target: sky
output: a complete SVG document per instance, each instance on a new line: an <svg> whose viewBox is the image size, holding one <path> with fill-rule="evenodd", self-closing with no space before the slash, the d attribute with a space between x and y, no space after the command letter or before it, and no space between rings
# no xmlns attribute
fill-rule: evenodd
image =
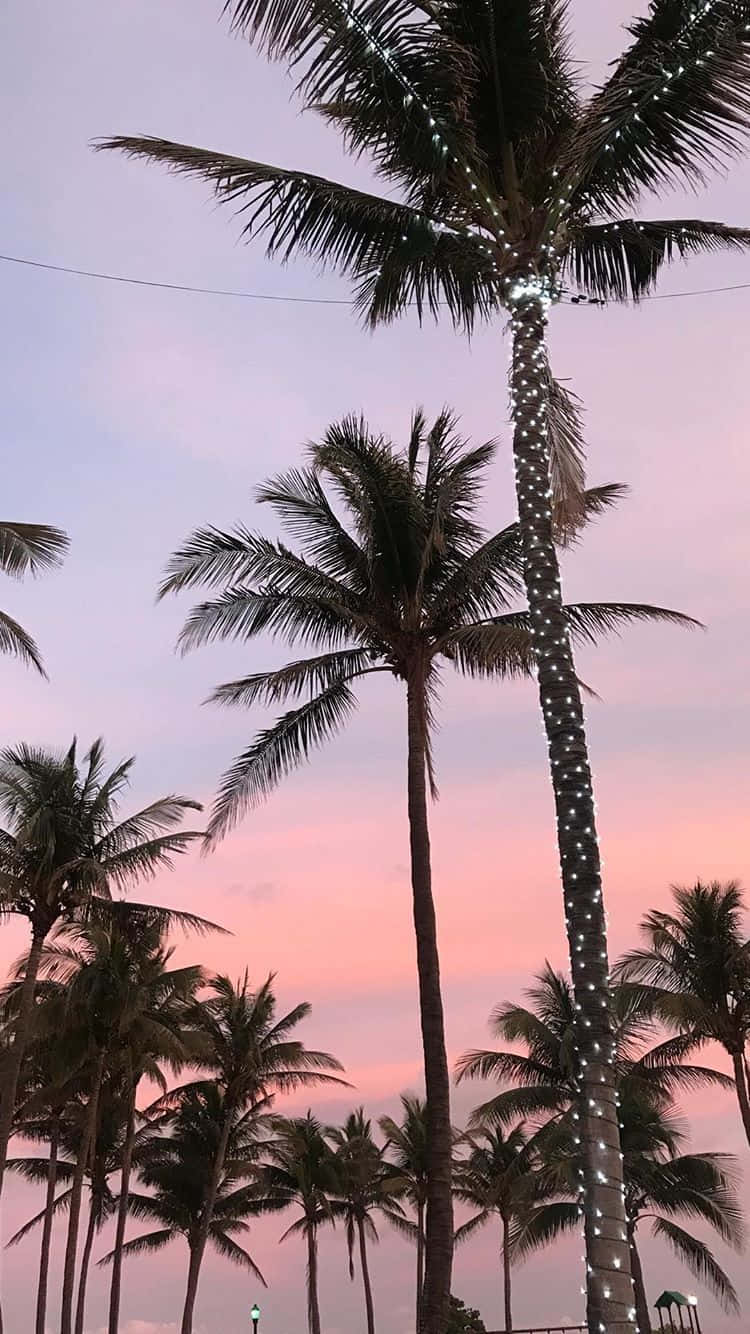
<svg viewBox="0 0 750 1334"><path fill-rule="evenodd" d="M408 321L365 334L344 305L291 304L165 291L45 272L0 261L5 336L0 361L4 512L11 518L60 524L73 539L64 569L33 584L2 583L2 604L38 637L51 678L47 684L9 659L2 662L1 739L58 747L104 735L110 759L137 754L132 805L178 790L209 803L220 771L267 718L200 706L218 680L283 660L283 645L217 646L181 660L173 647L188 602L154 603L159 572L170 552L198 523L268 525L251 498L258 480L300 462L304 445L344 412L364 412L372 424L402 441L414 406L456 408L467 436L501 442L485 515L499 529L514 513L506 385L508 347L498 324L467 341L450 329ZM669 884L748 876L748 483L748 291L644 302L640 309L555 308L550 335L555 368L585 400L590 482L626 481L631 492L564 563L567 597L647 600L691 613L707 630L641 627L580 657L580 672L600 697L587 705L613 954L635 943L642 911L669 903ZM167 178L159 169L90 151L91 139L114 133L151 133L368 184L367 163L346 161L334 136L297 108L286 75L231 37L210 0L130 0L127 5L29 0L0 14L3 254L164 282L309 298L347 297L345 284L301 261L282 269L237 240L238 229L199 184ZM281 1006L312 1001L304 1039L339 1056L356 1088L284 1103L334 1121L362 1101L373 1116L397 1110L399 1091L421 1087L405 805L405 701L393 681L367 685L353 723L207 859L187 858L146 893L221 921L233 935L181 946L181 957L260 980L273 970ZM450 1058L489 1041L486 1022L493 1004L519 996L544 958L564 967L565 945L545 749L532 685L487 686L447 681L436 748L441 796L430 815ZM195 1333L246 1331L250 1304L259 1300L266 1334L293 1334L304 1327L304 1254L293 1240L278 1246L279 1219L252 1226L250 1245L269 1290L217 1259L205 1263ZM581 1318L579 1240L570 1240L526 1264L515 1276L515 1316L520 1326ZM158 1259L134 1261L125 1272L123 1334L176 1334L187 1260L178 1245ZM585 79L595 84L618 49L635 0L573 0L572 21ZM380 1328L407 1334L412 1320L414 1256L406 1243L386 1232L371 1260ZM714 178L697 200L675 194L644 206L643 216L697 215L742 224L750 211L748 162ZM497 1329L502 1319L496 1236L488 1232L457 1253L453 1289ZM364 1330L362 1293L348 1280L342 1235L322 1242L321 1305L326 1334ZM694 1097L688 1109L695 1148L737 1151L747 1177L748 1152L730 1096ZM4 1257L4 1313L8 1334L30 1328L38 1249L31 1239ZM662 295L750 281L749 261L737 254L676 265L661 285ZM692 1289L692 1280L659 1244L643 1242L648 1290ZM6 1236L41 1204L33 1190L13 1184L1 1223ZM106 1277L93 1271L86 1334L102 1334L106 1313ZM706 1334L738 1334L748 1320L729 1320L703 1295ZM27 943L21 923L0 934L0 964L12 961ZM489 1090L462 1085L453 1105L457 1125ZM750 1310L750 1267L719 1250ZM58 1238L51 1288L56 1297L62 1255Z"/></svg>

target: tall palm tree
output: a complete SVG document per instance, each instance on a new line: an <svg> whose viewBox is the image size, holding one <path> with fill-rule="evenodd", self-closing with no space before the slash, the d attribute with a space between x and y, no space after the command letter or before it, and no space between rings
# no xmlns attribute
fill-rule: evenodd
<svg viewBox="0 0 750 1334"><path fill-rule="evenodd" d="M195 1237L190 1252L190 1265L180 1334L191 1334L200 1271L212 1223L215 1201L226 1166L226 1157L233 1125L241 1112L268 1107L276 1093L327 1083L343 1083L333 1072L343 1068L332 1055L307 1048L293 1033L310 1012L310 1005L303 1002L279 1018L272 975L256 990L252 990L247 973L235 984L225 975L213 979L208 993L197 1002L188 1016L201 1043L200 1062L209 1077L193 1081L187 1087L207 1094L216 1089L222 1109L220 1134L198 1214ZM177 1089L164 1100L167 1106L183 1092Z"/></svg>
<svg viewBox="0 0 750 1334"><path fill-rule="evenodd" d="M425 1313L447 1301L453 1243L450 1098L429 838L428 789L434 786L431 737L441 666L448 665L469 676L504 678L533 675L535 640L528 613L510 610L512 597L520 595L521 533L516 524L488 537L478 524L479 493L495 448L489 444L472 447L458 436L455 418L445 410L429 430L420 411L414 416L408 447L401 451L361 421L350 417L328 428L321 442L309 448L309 465L263 484L258 499L271 505L302 551L258 536L241 526L230 533L207 527L196 532L170 560L161 593L203 585L221 590L218 596L193 608L180 640L185 649L222 637L248 641L267 629L310 645L316 652L276 670L252 674L220 686L212 697L225 705L296 702L255 739L223 778L208 833L219 838L249 806L257 805L309 752L343 727L355 707L354 684L376 673L389 673L406 687L407 787L413 913L417 952L420 1018L427 1097L429 1171L426 1222ZM565 614L574 637L592 642L608 630L637 619L681 620L673 613L639 604L588 604L566 607ZM587 513L597 513L614 499L617 489L601 488L587 494Z"/></svg>
<svg viewBox="0 0 750 1334"><path fill-rule="evenodd" d="M694 187L741 148L750 125L750 0L651 0L647 15L630 23L628 47L594 95L584 100L567 30L568 0L451 0L437 5L428 0L226 0L224 7L239 32L294 69L303 103L337 129L350 152L367 155L387 194L357 190L314 174L155 138L117 136L101 144L208 181L219 200L238 207L243 236L266 235L269 253L287 258L300 252L351 277L357 306L371 325L392 319L410 305L437 314L442 305L458 326L510 315L512 338L511 380L516 487L524 550L524 576L535 638L537 675L554 792L566 921L579 1010L576 1040L586 1061L582 1092L589 1327L596 1334L628 1322L631 1305L613 1076L608 1061L613 1039L608 1023L608 954L593 792L580 688L564 608L555 538L581 510L582 440L575 402L551 376L546 338L549 309L569 284L593 300L638 298L652 287L667 260L692 253L747 246L750 231L693 219L649 221L628 216L642 197L684 181ZM445 1259L438 1280L428 1279L428 1334L442 1334L447 1306ZM611 1283L606 1270L615 1247L623 1276Z"/></svg>
<svg viewBox="0 0 750 1334"><path fill-rule="evenodd" d="M411 1094L401 1094L401 1122L389 1116L380 1117L379 1124L386 1141L386 1148L400 1184L399 1195L409 1203L415 1215L414 1235L417 1259L416 1278L416 1317L415 1330L420 1331L422 1324L422 1302L424 1283L424 1261L429 1170L427 1115L426 1102ZM402 1216L388 1210L388 1218L400 1231L404 1230Z"/></svg>
<svg viewBox="0 0 750 1334"><path fill-rule="evenodd" d="M177 829L187 810L200 810L199 804L183 796L167 795L125 819L118 818L119 801L129 781L134 759L127 759L105 774L103 741L95 741L79 767L75 740L64 755L23 744L0 751L0 813L6 824L0 828L0 917L16 913L29 919L32 943L24 966L11 1048L6 1063L0 1106L0 1194L15 1106L18 1079L29 1034L40 961L47 937L56 923L72 919L92 897L109 898L113 889L121 891L171 865L174 854L184 852L199 833Z"/></svg>
<svg viewBox="0 0 750 1334"><path fill-rule="evenodd" d="M276 1136L266 1151L266 1160L259 1172L258 1193L260 1197L260 1208L265 1212L277 1212L296 1205L300 1214L281 1237L281 1241L296 1235L304 1236L307 1252L307 1268L306 1272L308 1327L309 1334L321 1334L318 1282L318 1231L323 1224L335 1224L336 1219L345 1215L347 1207L340 1202L339 1164L326 1138L323 1125L309 1111L306 1116L278 1122Z"/></svg>
<svg viewBox="0 0 750 1334"><path fill-rule="evenodd" d="M697 1043L713 1041L721 1045L732 1061L736 1092L746 1137L750 1144L750 1095L748 1091L747 1047L750 1040L750 941L743 918L746 906L737 882L703 884L699 881L693 887L673 888L675 911L652 910L644 917L640 928L647 941L646 947L628 952L617 966L617 975L636 986L644 1004L673 1031L694 1038Z"/></svg>
<svg viewBox="0 0 750 1334"><path fill-rule="evenodd" d="M338 1188L343 1206L350 1278L354 1279L354 1251L358 1247L364 1292L368 1334L375 1334L374 1306L367 1252L367 1239L377 1242L379 1238L373 1215L376 1211L386 1211L392 1216L401 1212L396 1196L401 1184L394 1168L386 1159L384 1149L377 1145L373 1137L371 1123L361 1106L349 1115L342 1127L330 1127L326 1136L335 1149Z"/></svg>
<svg viewBox="0 0 750 1334"><path fill-rule="evenodd" d="M125 1257L158 1252L180 1237L186 1240L191 1258L201 1240L203 1203L214 1175L217 1152L221 1143L225 1141L224 1162L215 1191L208 1231L208 1242L219 1254L246 1269L265 1286L265 1281L252 1258L235 1238L248 1232L247 1217L257 1211L253 1188L246 1183L255 1171L264 1116L255 1106L234 1113L227 1137L224 1102L218 1086L207 1081L203 1087L184 1087L173 1102L173 1106L144 1128L143 1141L135 1147L134 1164L139 1180L149 1193L129 1190L128 1211L135 1218L157 1224L156 1229L125 1242L122 1248ZM106 1265L114 1262L113 1250L98 1263Z"/></svg>
<svg viewBox="0 0 750 1334"><path fill-rule="evenodd" d="M70 543L66 534L57 528L39 524L0 521L0 570L13 577L20 578L27 574L36 575L61 563ZM5 612L0 611L0 652L16 656L36 669L42 676L46 675L38 648L34 640L22 626Z"/></svg>
<svg viewBox="0 0 750 1334"><path fill-rule="evenodd" d="M512 1330L512 1286L511 1275L514 1237L529 1215L533 1205L539 1201L542 1178L533 1171L534 1159L524 1123L519 1123L506 1130L499 1125L477 1129L466 1136L470 1154L458 1166L454 1188L456 1198L478 1211L456 1231L456 1241L462 1241L495 1219L500 1224L500 1249L503 1283L504 1327L507 1332Z"/></svg>
<svg viewBox="0 0 750 1334"><path fill-rule="evenodd" d="M657 1097L641 1088L637 1091L624 1080L619 1107L627 1217L627 1235L634 1285L638 1327L642 1334L651 1334L650 1312L638 1239L639 1231L648 1226L653 1236L666 1240L680 1260L712 1291L726 1311L737 1314L740 1308L733 1284L706 1244L675 1219L706 1223L725 1244L740 1250L744 1239L743 1215L736 1188L737 1166L735 1158L725 1153L681 1153L686 1134L670 1100ZM581 1160L574 1125L569 1113L547 1136L543 1130L537 1138L541 1166L539 1175L546 1193L573 1194ZM515 1250L520 1258L555 1239L563 1231L580 1225L579 1206L563 1198L534 1207L516 1239Z"/></svg>

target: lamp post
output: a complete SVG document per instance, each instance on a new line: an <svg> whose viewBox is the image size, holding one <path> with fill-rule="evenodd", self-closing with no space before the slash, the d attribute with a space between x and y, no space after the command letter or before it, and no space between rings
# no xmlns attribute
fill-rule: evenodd
<svg viewBox="0 0 750 1334"><path fill-rule="evenodd" d="M253 1328L253 1334L257 1334L259 1321L261 1312L257 1303L254 1303L250 1312Z"/></svg>

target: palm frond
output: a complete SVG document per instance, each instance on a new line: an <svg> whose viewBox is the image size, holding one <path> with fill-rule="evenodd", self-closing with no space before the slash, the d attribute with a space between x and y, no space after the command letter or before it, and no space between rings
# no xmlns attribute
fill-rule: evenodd
<svg viewBox="0 0 750 1334"><path fill-rule="evenodd" d="M547 420L554 531L557 541L562 545L568 545L578 533L586 520L585 483L585 445L580 399L547 370Z"/></svg>
<svg viewBox="0 0 750 1334"><path fill-rule="evenodd" d="M0 652L17 657L27 665L33 666L46 680L46 675L38 648L34 640L22 626L7 613L0 611Z"/></svg>
<svg viewBox="0 0 750 1334"><path fill-rule="evenodd" d="M571 139L570 169L580 197L601 210L633 203L640 193L673 184L695 186L741 150L750 128L750 4L745 0L712 0L711 4L691 6L671 0L652 0L648 14L629 25L633 40L599 93L591 100Z"/></svg>
<svg viewBox="0 0 750 1334"><path fill-rule="evenodd" d="M271 727L259 733L252 745L238 758L222 778L208 829L209 840L215 842L222 838L236 823L247 809L263 801L283 777L307 759L311 748L318 746L338 732L356 706L356 700L347 683L336 681L311 700L285 714Z"/></svg>
<svg viewBox="0 0 750 1334"><path fill-rule="evenodd" d="M750 246L750 230L728 226L722 223L692 219L649 221L624 218L608 224L588 224L576 231L565 257L564 270L570 272L581 291L593 297L637 300L653 289L664 265L677 257L684 258L692 254L725 250L742 250Z"/></svg>
<svg viewBox="0 0 750 1334"><path fill-rule="evenodd" d="M514 1237L513 1248L514 1259L523 1259L533 1252L548 1245L564 1233L581 1224L579 1210L577 1204L563 1201L540 1205L532 1211L531 1215Z"/></svg>
<svg viewBox="0 0 750 1334"><path fill-rule="evenodd" d="M122 1247L122 1254L126 1256L147 1254L161 1250L173 1240L176 1234L172 1228L165 1228L138 1237L124 1243ZM97 1262L99 1266L104 1266L112 1263L114 1256L114 1250L104 1256Z"/></svg>
<svg viewBox="0 0 750 1334"><path fill-rule="evenodd" d="M297 698L304 693L323 690L342 679L352 679L372 660L369 651L362 649L348 649L290 663L277 670L249 675L238 680L222 684L208 697L211 702L248 707L255 703L274 704Z"/></svg>
<svg viewBox="0 0 750 1334"><path fill-rule="evenodd" d="M25 574L35 575L60 564L69 546L69 539L66 534L57 528L39 524L0 521L0 568L5 573L15 577L21 577Z"/></svg>
<svg viewBox="0 0 750 1334"><path fill-rule="evenodd" d="M263 1286L267 1287L266 1280L248 1252L230 1237L225 1229L214 1222L210 1232L210 1239L213 1246L223 1257L248 1270Z"/></svg>
<svg viewBox="0 0 750 1334"><path fill-rule="evenodd" d="M719 1264L706 1244L694 1237L674 1222L663 1218L655 1218L652 1222L652 1229L655 1234L668 1242L678 1257L683 1260L694 1275L714 1293L724 1310L736 1316L740 1311L740 1304L732 1282Z"/></svg>

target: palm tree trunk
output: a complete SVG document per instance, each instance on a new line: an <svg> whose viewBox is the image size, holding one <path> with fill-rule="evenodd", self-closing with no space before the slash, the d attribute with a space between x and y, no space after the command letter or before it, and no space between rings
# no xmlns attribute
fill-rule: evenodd
<svg viewBox="0 0 750 1334"><path fill-rule="evenodd" d="M420 660L412 664L407 685L408 730L408 803L414 924L416 936L420 1011L426 1090L427 1156L427 1189L425 1267L419 1334L443 1334L448 1316L453 1248L452 1165L452 1132L450 1114L450 1084L445 1039L435 912L432 893L430 847L427 808L427 714L425 665Z"/></svg>
<svg viewBox="0 0 750 1334"><path fill-rule="evenodd" d="M192 1323L201 1264L197 1257L197 1242L193 1242L190 1246L190 1253L187 1285L181 1325L181 1334L192 1334Z"/></svg>
<svg viewBox="0 0 750 1334"><path fill-rule="evenodd" d="M129 1194L129 1187L135 1132L135 1122L137 1083L132 1078L125 1140L122 1153L120 1196L118 1207L111 1282L108 1327L108 1334L118 1334L123 1257L123 1247L128 1214Z"/></svg>
<svg viewBox="0 0 750 1334"><path fill-rule="evenodd" d="M318 1293L318 1268L317 1235L315 1225L311 1224L307 1230L308 1259L307 1272L308 1306L308 1326L309 1334L321 1334L321 1328Z"/></svg>
<svg viewBox="0 0 750 1334"><path fill-rule="evenodd" d="M90 1204L88 1223L80 1267L75 1323L75 1334L83 1334L84 1326L87 1282L92 1249L96 1233L97 1211L97 1199L92 1189Z"/></svg>
<svg viewBox="0 0 750 1334"><path fill-rule="evenodd" d="M417 1277L416 1300L416 1331L421 1330L422 1310L422 1302L424 1282L424 1205L420 1203L417 1210Z"/></svg>
<svg viewBox="0 0 750 1334"><path fill-rule="evenodd" d="M181 1334L192 1334L192 1323L201 1266L210 1230L216 1198L226 1155L233 1114L232 1109L228 1104L225 1108L225 1119L215 1159L211 1178L202 1208L200 1225L194 1243L191 1247L188 1280L181 1327Z"/></svg>
<svg viewBox="0 0 750 1334"><path fill-rule="evenodd" d="M748 1085L743 1054L734 1053L732 1057L737 1096L746 1137L750 1145L750 1098L748 1092Z"/></svg>
<svg viewBox="0 0 750 1334"><path fill-rule="evenodd" d="M50 1132L50 1145L44 1218L41 1243L35 1326L35 1334L46 1334L46 1316L47 1294L54 1212L54 1203L57 1178L57 1167L60 1131L59 1119L55 1117L52 1122Z"/></svg>
<svg viewBox="0 0 750 1334"><path fill-rule="evenodd" d="M507 1220L503 1216L502 1221L502 1253L503 1275L504 1309L505 1331L512 1331L511 1279L511 1259Z"/></svg>
<svg viewBox="0 0 750 1334"><path fill-rule="evenodd" d="M619 1334L628 1327L632 1302L614 1071L614 1038L609 1006L610 986L604 906L592 784L581 697L563 606L559 567L552 525L545 302L532 283L520 284L512 302L513 355L512 379L517 502L523 544L525 581L537 662L537 676L556 807L558 844L577 1019L575 1038L581 1069L580 1131L583 1154L583 1206L587 1264L587 1317L590 1334Z"/></svg>
<svg viewBox="0 0 750 1334"><path fill-rule="evenodd" d="M635 1239L635 1226L631 1224L628 1228L628 1235L631 1258L631 1269L635 1294L636 1322L640 1334L652 1334L650 1314L641 1262Z"/></svg>
<svg viewBox="0 0 750 1334"><path fill-rule="evenodd" d="M38 972L46 931L34 928L19 998L19 1009L0 1099L0 1197L2 1193L4 1173L12 1130L19 1076L30 1032Z"/></svg>
<svg viewBox="0 0 750 1334"><path fill-rule="evenodd" d="M64 1266L60 1334L72 1334L73 1324L73 1304L79 1225L85 1172L91 1155L95 1147L99 1096L104 1068L105 1055L102 1051L97 1059L93 1075L86 1120L72 1181L68 1228Z"/></svg>
<svg viewBox="0 0 750 1334"><path fill-rule="evenodd" d="M365 1298L367 1326L368 1334L375 1334L374 1306L368 1262L364 1221L360 1218L358 1222L358 1228L360 1260Z"/></svg>

